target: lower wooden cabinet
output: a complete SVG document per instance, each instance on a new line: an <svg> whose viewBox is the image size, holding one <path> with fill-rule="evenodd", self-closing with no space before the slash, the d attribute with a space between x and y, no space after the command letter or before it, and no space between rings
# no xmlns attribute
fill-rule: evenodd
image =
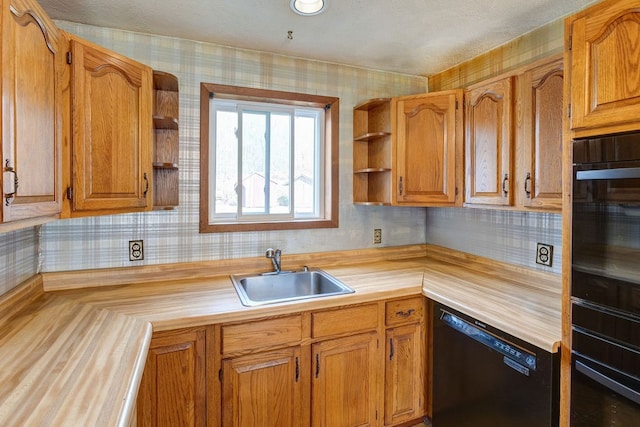
<svg viewBox="0 0 640 427"><path fill-rule="evenodd" d="M139 390L137 402L137 426L206 426L206 354L205 356L207 328L194 328L154 333L151 342Z"/></svg>
<svg viewBox="0 0 640 427"><path fill-rule="evenodd" d="M384 406L384 424L389 427L415 420L428 414L427 408L428 386L428 372L427 331L426 300L421 296L403 299L387 301L385 311L386 337L385 354Z"/></svg>
<svg viewBox="0 0 640 427"><path fill-rule="evenodd" d="M301 356L301 350L299 346L225 359L222 363L222 426L303 427L309 425L304 405L305 391L308 387L308 359Z"/></svg>
<svg viewBox="0 0 640 427"><path fill-rule="evenodd" d="M338 427L363 426L377 426L378 398L378 338L377 333L373 332L358 335L319 342L313 345L313 375L311 395L312 399L311 426L317 427L332 426Z"/></svg>
<svg viewBox="0 0 640 427"><path fill-rule="evenodd" d="M387 426L403 425L427 415L427 373L424 297L416 296L397 300L384 300L323 310L296 313L253 320L155 333L152 339L137 401L137 426L221 426L226 427Z"/></svg>
<svg viewBox="0 0 640 427"><path fill-rule="evenodd" d="M426 409L426 400L425 367L426 367L424 338L425 332L421 323L416 323L386 330L385 388L384 392L385 408L385 425L394 425L424 416Z"/></svg>

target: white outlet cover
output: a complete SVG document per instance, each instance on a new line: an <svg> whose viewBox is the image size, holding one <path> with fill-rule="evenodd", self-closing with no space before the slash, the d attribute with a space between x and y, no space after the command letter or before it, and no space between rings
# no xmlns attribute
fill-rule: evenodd
<svg viewBox="0 0 640 427"><path fill-rule="evenodd" d="M542 265L550 267L552 266L553 252L553 245L546 244L542 243L537 243L536 258L536 263Z"/></svg>

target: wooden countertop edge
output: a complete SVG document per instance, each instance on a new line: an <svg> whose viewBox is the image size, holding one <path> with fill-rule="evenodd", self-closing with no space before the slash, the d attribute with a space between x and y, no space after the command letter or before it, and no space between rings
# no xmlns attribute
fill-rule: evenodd
<svg viewBox="0 0 640 427"><path fill-rule="evenodd" d="M271 261L263 257L244 258L142 266L42 273L44 291L56 291L60 290L139 283L145 283L174 280L204 278L218 275L241 274L251 272L268 271L272 269ZM344 251L335 251L295 254L282 254L282 261L283 269L299 269L304 266L329 265L335 266L377 261L383 261L422 257L426 255L428 244L373 248Z"/></svg>
<svg viewBox="0 0 640 427"><path fill-rule="evenodd" d="M135 416L137 399L139 388L144 370L153 332L152 324L146 322L144 338L140 344L137 356L134 364L131 368L132 375L127 392L123 399L123 404L121 414L119 418L118 427L129 427L135 425L132 418Z"/></svg>

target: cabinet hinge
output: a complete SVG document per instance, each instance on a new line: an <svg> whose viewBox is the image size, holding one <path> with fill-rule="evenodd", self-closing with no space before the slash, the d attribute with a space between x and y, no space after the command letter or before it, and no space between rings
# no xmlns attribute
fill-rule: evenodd
<svg viewBox="0 0 640 427"><path fill-rule="evenodd" d="M219 369L218 376L220 382L222 382L223 374L223 373L222 369Z"/></svg>
<svg viewBox="0 0 640 427"><path fill-rule="evenodd" d="M72 54L69 50L69 52L67 52L66 56L66 60L67 64L72 64Z"/></svg>
<svg viewBox="0 0 640 427"><path fill-rule="evenodd" d="M68 186L66 190L66 196L69 201L73 200L73 191L71 186Z"/></svg>
<svg viewBox="0 0 640 427"><path fill-rule="evenodd" d="M459 102L456 98L455 103L455 108L456 110L459 109Z"/></svg>

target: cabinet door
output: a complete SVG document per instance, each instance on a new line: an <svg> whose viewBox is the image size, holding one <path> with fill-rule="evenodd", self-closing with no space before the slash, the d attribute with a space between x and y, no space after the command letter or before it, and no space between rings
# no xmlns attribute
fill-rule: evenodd
<svg viewBox="0 0 640 427"><path fill-rule="evenodd" d="M637 1L627 0L610 1L601 3L576 15L568 20L567 29L570 33L571 97L571 128L575 130L589 128L602 128L591 133L610 133L623 130L636 130L640 128L640 69L636 60L640 55L640 14ZM626 127L615 128L614 125L626 125Z"/></svg>
<svg viewBox="0 0 640 427"><path fill-rule="evenodd" d="M59 31L36 3L29 0L2 1L2 102L2 157L3 177L2 220L6 222L34 217L59 214L61 207L61 170L60 166L61 122L61 96L60 71L63 66L64 53L59 38Z"/></svg>
<svg viewBox="0 0 640 427"><path fill-rule="evenodd" d="M424 333L420 323L388 329L386 335L385 394L385 425L394 425L413 420L426 415L426 365L425 346L423 337Z"/></svg>
<svg viewBox="0 0 640 427"><path fill-rule="evenodd" d="M137 399L137 426L204 426L206 422L206 369L205 350L206 328L198 328L156 333L152 339Z"/></svg>
<svg viewBox="0 0 640 427"><path fill-rule="evenodd" d="M223 393L222 416L222 425L226 427L233 426L289 427L294 426L308 426L308 412L304 405L308 405L308 381L309 375L308 362L302 357L300 346L284 349L238 357L223 360L222 383Z"/></svg>
<svg viewBox="0 0 640 427"><path fill-rule="evenodd" d="M517 205L553 211L559 211L562 207L562 158L563 136L563 67L562 58L527 71L519 77L519 111L517 151L518 163L516 181L516 189Z"/></svg>
<svg viewBox="0 0 640 427"><path fill-rule="evenodd" d="M513 200L512 181L512 153L512 92L513 88L512 77L503 79L473 88L466 92L466 153L466 195L465 202L469 204L511 205Z"/></svg>
<svg viewBox="0 0 640 427"><path fill-rule="evenodd" d="M151 190L152 140L152 70L148 67L83 40L72 37L71 46L72 60L73 148L73 187L71 195L74 213L88 211L94 214L138 211L150 209L152 204Z"/></svg>
<svg viewBox="0 0 640 427"><path fill-rule="evenodd" d="M437 93L397 98L396 116L396 165L397 171L396 200L397 204L442 206L453 205L462 200L458 195L458 187L462 187L462 91L447 91Z"/></svg>
<svg viewBox="0 0 640 427"><path fill-rule="evenodd" d="M311 425L315 427L336 427L373 426L377 425L378 392L377 375L378 369L377 333L366 333L344 338L340 338L317 343L312 346L313 368L312 388L311 392L312 404Z"/></svg>

